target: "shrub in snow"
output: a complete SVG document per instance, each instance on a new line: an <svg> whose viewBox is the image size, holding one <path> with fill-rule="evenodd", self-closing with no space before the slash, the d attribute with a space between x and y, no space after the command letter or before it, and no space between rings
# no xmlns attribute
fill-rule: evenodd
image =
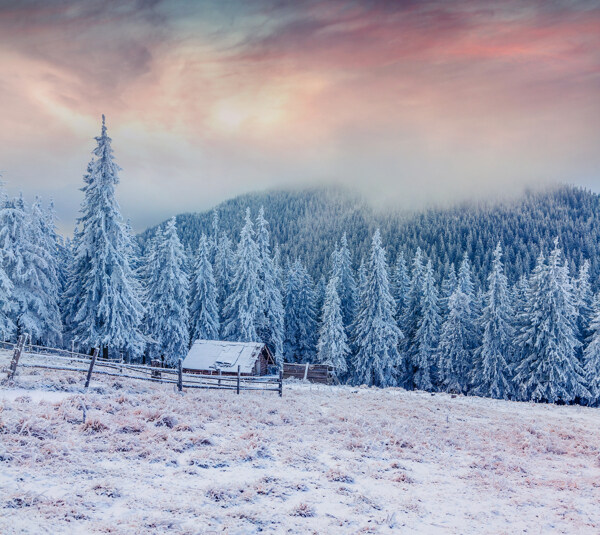
<svg viewBox="0 0 600 535"><path fill-rule="evenodd" d="M316 515L315 509L311 506L305 503L301 503L293 508L289 515L293 516L304 517L304 518L313 517Z"/></svg>

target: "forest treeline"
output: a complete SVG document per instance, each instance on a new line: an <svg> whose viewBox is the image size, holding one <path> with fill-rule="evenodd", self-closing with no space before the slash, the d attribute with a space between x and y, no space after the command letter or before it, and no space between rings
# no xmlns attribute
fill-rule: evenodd
<svg viewBox="0 0 600 535"><path fill-rule="evenodd" d="M174 217L136 240L122 218L115 196L119 173L104 122L84 178L84 198L72 240L64 240L56 231L52 207L44 208L38 198L28 207L23 198L3 199L0 214L1 265L0 274L0 328L6 340L27 332L35 343L87 350L100 346L106 355L129 359L162 358L173 366L196 338L266 342L280 366L282 361L330 363L341 382L480 395L508 399L598 405L600 394L600 300L594 268L598 248L597 195L570 186L542 194L530 194L517 204L429 212L403 221L388 216L380 220L360 202L336 191L283 193L245 197L222 206L210 215Z"/></svg>

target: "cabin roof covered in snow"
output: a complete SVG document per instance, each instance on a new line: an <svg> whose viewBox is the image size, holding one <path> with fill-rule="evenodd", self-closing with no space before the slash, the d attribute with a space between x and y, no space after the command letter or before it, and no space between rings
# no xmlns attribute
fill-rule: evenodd
<svg viewBox="0 0 600 535"><path fill-rule="evenodd" d="M183 368L197 370L217 370L237 372L237 366L240 365L240 372L249 374L253 372L256 361L265 347L264 343L254 342L239 342L204 340L196 340L193 344L183 362Z"/></svg>

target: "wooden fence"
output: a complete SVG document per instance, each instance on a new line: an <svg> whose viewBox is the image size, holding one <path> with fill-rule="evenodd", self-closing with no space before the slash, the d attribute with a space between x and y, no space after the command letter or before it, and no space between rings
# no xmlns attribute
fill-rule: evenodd
<svg viewBox="0 0 600 535"><path fill-rule="evenodd" d="M326 365L304 363L306 364L290 363L283 363L283 378L294 378L311 382L316 383L331 384L335 382L334 368Z"/></svg>
<svg viewBox="0 0 600 535"><path fill-rule="evenodd" d="M181 358L177 368L158 368L150 366L125 363L98 357L98 349L94 350L92 356L70 351L26 344L27 336L21 335L16 345L0 341L0 348L13 349L13 356L8 371L7 379L12 379L19 368L36 368L83 373L86 377L84 387L88 389L92 375L101 375L177 385L179 391L189 388L232 390L238 394L242 391L276 391L281 397L283 392L283 371L277 376L242 376L238 365L237 375L231 376L209 375L183 373Z"/></svg>

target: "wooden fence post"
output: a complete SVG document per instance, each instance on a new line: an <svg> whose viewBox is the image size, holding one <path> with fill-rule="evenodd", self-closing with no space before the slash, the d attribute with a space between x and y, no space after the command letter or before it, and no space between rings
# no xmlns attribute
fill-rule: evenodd
<svg viewBox="0 0 600 535"><path fill-rule="evenodd" d="M221 369L219 369L219 374L218 385L220 388L221 384L221 379L222 373Z"/></svg>
<svg viewBox="0 0 600 535"><path fill-rule="evenodd" d="M156 369L151 371L151 378L160 380L161 378L161 373L159 369ZM152 359L151 362L151 368L160 368L161 366L161 361L158 359Z"/></svg>
<svg viewBox="0 0 600 535"><path fill-rule="evenodd" d="M84 389L85 387L86 391L89 386L94 366L99 353L99 348L94 348L89 368L88 370Z"/></svg>
<svg viewBox="0 0 600 535"><path fill-rule="evenodd" d="M183 370L182 366L183 360L179 357L178 364L178 381L177 386L178 384L178 389L181 393L183 386L183 375L182 377Z"/></svg>
<svg viewBox="0 0 600 535"><path fill-rule="evenodd" d="M304 375L303 380L306 381L308 376L309 363L307 362L305 366Z"/></svg>
<svg viewBox="0 0 600 535"><path fill-rule="evenodd" d="M12 379L16 372L17 367L25 342L25 335L20 335L14 350L13 357L11 361L7 378Z"/></svg>
<svg viewBox="0 0 600 535"><path fill-rule="evenodd" d="M282 397L283 387L283 368L281 368L279 372L279 397Z"/></svg>
<svg viewBox="0 0 600 535"><path fill-rule="evenodd" d="M237 393L239 396L240 392L240 369L241 371L240 365L238 365L237 376Z"/></svg>

